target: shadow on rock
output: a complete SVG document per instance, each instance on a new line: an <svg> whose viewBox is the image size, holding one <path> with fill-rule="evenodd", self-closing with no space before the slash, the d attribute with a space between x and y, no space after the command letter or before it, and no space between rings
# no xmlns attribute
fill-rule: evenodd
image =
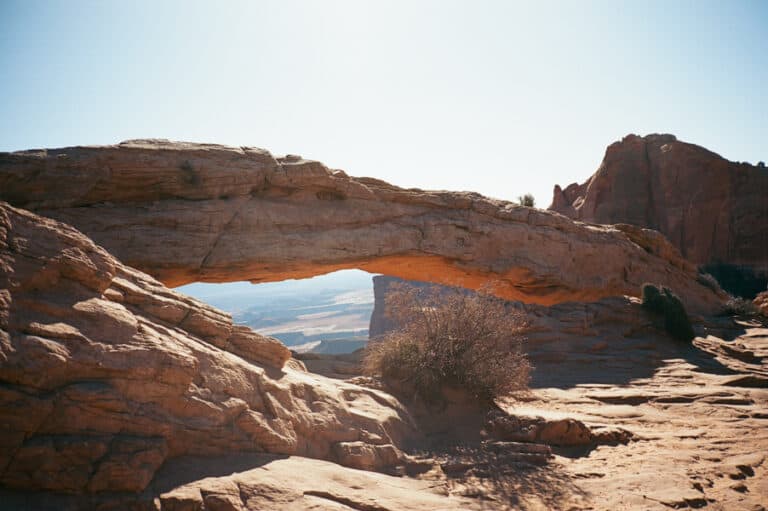
<svg viewBox="0 0 768 511"><path fill-rule="evenodd" d="M493 447L490 444L476 449L461 449L438 457L442 468L447 477L448 490L452 494L478 499L483 509L502 509L508 507L514 509L559 509L567 502L576 502L587 497L586 493L575 484L569 476L560 471L558 466L548 463L551 453L546 446L536 444Z"/></svg>
<svg viewBox="0 0 768 511"><path fill-rule="evenodd" d="M209 477L218 477L227 476L237 472L243 472L266 465L274 461L288 458L288 455L277 455L262 453L246 453L210 458L194 456L184 456L170 460L162 466L144 493L146 495L158 495L177 487Z"/></svg>
<svg viewBox="0 0 768 511"><path fill-rule="evenodd" d="M214 457L183 456L166 462L158 471L153 479L144 491L138 494L109 492L76 495L52 492L33 492L0 490L0 511L11 510L60 511L76 511L89 509L112 510L156 511L155 500L161 495L181 486L208 478L223 477L265 466L275 461L288 458L288 456L256 453L234 455Z"/></svg>
<svg viewBox="0 0 768 511"><path fill-rule="evenodd" d="M625 297L617 297L590 303L569 303L551 307L527 306L529 315L532 319L527 345L529 356L534 366L531 383L531 388L571 388L581 384L625 385L636 379L652 377L669 359L682 359L704 372L723 375L735 373L733 369L719 361L716 353L701 346L697 339L691 344L672 339L654 319L640 307L639 301ZM707 317L698 319L694 324L697 337L713 335L728 342L743 334L746 327L730 317Z"/></svg>

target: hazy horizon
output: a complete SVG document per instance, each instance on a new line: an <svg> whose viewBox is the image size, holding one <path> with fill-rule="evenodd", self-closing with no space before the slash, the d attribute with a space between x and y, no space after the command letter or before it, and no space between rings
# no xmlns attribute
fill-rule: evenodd
<svg viewBox="0 0 768 511"><path fill-rule="evenodd" d="M736 161L768 160L768 65L768 3L758 1L613 3L607 2L461 2L277 1L210 3L205 2L11 1L0 3L0 66L5 76L0 85L0 150L116 143L131 138L157 138L262 147L276 154L300 154L356 176L372 176L405 187L472 191L509 200L530 191L541 208L549 205L553 186L583 181L596 170L607 146L628 134L670 133Z"/></svg>
<svg viewBox="0 0 768 511"><path fill-rule="evenodd" d="M292 348L311 350L322 346L321 341L335 341L335 351L341 353L352 352L367 342L369 325L374 305L373 274L360 270L351 269L333 272L304 279L288 279L283 281L254 284L249 282L211 283L194 283L177 287L176 291L189 295L231 314L234 322L247 325L263 335L276 337Z"/></svg>

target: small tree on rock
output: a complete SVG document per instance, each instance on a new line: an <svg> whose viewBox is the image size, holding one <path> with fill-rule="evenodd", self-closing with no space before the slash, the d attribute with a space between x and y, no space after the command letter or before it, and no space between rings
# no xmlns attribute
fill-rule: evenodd
<svg viewBox="0 0 768 511"><path fill-rule="evenodd" d="M527 194L519 196L517 200L519 205L527 207L535 207L535 199L533 195L529 193L525 193Z"/></svg>

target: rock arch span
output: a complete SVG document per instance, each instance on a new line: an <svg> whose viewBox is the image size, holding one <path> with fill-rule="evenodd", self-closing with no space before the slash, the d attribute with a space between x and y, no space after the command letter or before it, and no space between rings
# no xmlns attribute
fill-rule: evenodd
<svg viewBox="0 0 768 511"><path fill-rule="evenodd" d="M628 226L601 226L579 223L552 212L523 207L471 193L403 189L373 178L356 178L297 156L275 157L263 149L150 140L133 140L114 145L0 153L0 200L72 224L127 264L151 274L171 287L191 282L268 281L307 277L351 267L400 277L477 288L490 280L497 281L496 294L505 298L547 305L569 301L589 301L615 295L636 295L643 281L667 284L697 308L712 308L721 297L696 281L695 269L657 232Z"/></svg>

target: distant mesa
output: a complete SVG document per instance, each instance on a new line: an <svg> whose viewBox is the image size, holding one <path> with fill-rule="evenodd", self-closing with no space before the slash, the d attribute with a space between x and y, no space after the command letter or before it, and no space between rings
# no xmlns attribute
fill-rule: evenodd
<svg viewBox="0 0 768 511"><path fill-rule="evenodd" d="M609 146L598 170L583 184L574 183L563 188L556 184L550 209L579 221L603 224L630 224L656 230L664 234L685 258L714 274L726 288L735 293L753 297L758 291L765 290L768 276L768 173L763 166L729 161L703 147L680 141L670 134L652 134L644 137L629 135Z"/></svg>

